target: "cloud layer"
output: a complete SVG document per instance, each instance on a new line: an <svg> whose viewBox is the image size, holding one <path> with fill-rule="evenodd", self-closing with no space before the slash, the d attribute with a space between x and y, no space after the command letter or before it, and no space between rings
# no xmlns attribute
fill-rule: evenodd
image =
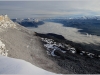
<svg viewBox="0 0 100 75"><path fill-rule="evenodd" d="M41 25L37 28L28 28L31 30L41 33L54 33L62 35L67 39L75 42L84 43L91 44L89 43L96 44L100 43L100 37L95 35L91 35L91 36L84 35L79 32L78 33L78 29L70 27L63 27L63 25L59 23L47 22L43 25Z"/></svg>

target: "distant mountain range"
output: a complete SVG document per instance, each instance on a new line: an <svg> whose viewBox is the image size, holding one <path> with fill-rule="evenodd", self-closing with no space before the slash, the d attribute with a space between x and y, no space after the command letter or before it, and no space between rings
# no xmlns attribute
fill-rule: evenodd
<svg viewBox="0 0 100 75"><path fill-rule="evenodd" d="M12 19L13 22L16 22L25 27L38 27L38 25L41 25L45 23L42 21L37 20L39 19L28 18L26 19Z"/></svg>

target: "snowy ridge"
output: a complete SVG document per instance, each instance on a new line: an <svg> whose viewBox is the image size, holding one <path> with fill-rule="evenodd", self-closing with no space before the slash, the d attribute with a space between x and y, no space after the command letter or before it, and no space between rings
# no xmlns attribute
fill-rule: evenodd
<svg viewBox="0 0 100 75"><path fill-rule="evenodd" d="M7 15L0 15L0 31L5 31L4 27L5 28L16 28L16 27L15 23L11 21ZM9 51L7 50L6 49L5 45L0 39L0 55L7 56L9 54L7 52Z"/></svg>
<svg viewBox="0 0 100 75"><path fill-rule="evenodd" d="M4 31L3 27L4 28L16 28L16 25L9 19L7 15L0 15L0 31ZM0 39L0 55L7 56L9 54L7 52L9 51L7 50L6 49L5 45Z"/></svg>
<svg viewBox="0 0 100 75"><path fill-rule="evenodd" d="M16 28L16 27L15 23L10 20L7 15L1 15L0 18L0 27L7 28Z"/></svg>

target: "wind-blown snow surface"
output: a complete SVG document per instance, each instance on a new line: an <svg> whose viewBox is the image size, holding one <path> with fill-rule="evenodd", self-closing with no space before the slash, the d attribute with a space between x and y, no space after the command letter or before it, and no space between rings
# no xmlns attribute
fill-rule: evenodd
<svg viewBox="0 0 100 75"><path fill-rule="evenodd" d="M62 35L67 39L72 41L77 42L84 43L82 42L90 44L88 43L94 43L95 44L100 43L100 37L99 37L95 35L89 36L82 34L79 32L77 31L80 30L75 28L69 27L63 27L63 25L59 23L47 22L46 21L44 25L41 25L37 28L28 28L31 30L41 33L54 33Z"/></svg>
<svg viewBox="0 0 100 75"><path fill-rule="evenodd" d="M56 74L46 71L35 66L30 63L23 60L11 58L3 56L0 56L0 74L28 74L41 75L56 75Z"/></svg>

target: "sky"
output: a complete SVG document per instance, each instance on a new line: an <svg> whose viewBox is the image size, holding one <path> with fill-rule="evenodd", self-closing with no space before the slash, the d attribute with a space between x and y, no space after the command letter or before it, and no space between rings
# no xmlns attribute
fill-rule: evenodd
<svg viewBox="0 0 100 75"><path fill-rule="evenodd" d="M16 1L12 0L14 1L10 0L12 1L2 0L4 1L0 1L0 14L6 14L11 18L25 18L32 17L37 18L42 17L40 18L47 17L48 17L65 16L63 17L67 16L65 17L70 16L77 16L75 17L80 16L99 16L100 14L100 0L75 0L57 1L58 0L52 1L49 0L45 1L40 0L36 1L18 1L18 0Z"/></svg>

